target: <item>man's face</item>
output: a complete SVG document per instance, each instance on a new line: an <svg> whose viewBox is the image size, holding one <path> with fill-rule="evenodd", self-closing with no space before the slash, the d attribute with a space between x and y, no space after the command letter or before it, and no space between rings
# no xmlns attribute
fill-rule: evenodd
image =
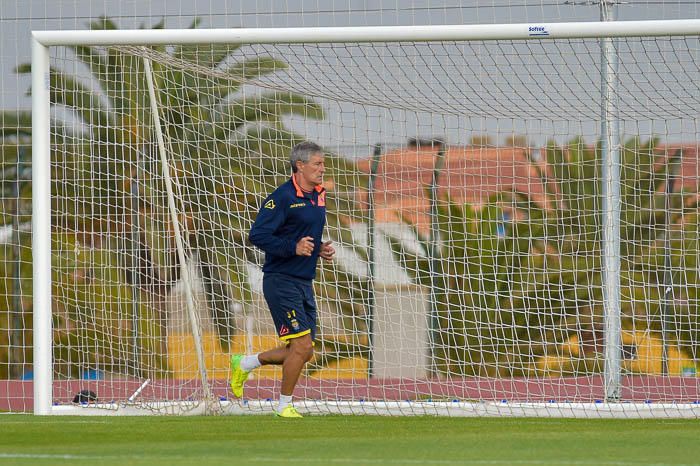
<svg viewBox="0 0 700 466"><path fill-rule="evenodd" d="M316 153L311 155L307 163L299 162L297 163L298 171L301 174L302 178L308 185L313 186L321 184L323 181L323 175L325 170L324 159L324 155L321 153Z"/></svg>

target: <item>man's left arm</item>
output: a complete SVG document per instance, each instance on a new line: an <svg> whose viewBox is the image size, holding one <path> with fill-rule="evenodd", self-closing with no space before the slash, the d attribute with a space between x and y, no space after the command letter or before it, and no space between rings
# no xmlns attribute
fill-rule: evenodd
<svg viewBox="0 0 700 466"><path fill-rule="evenodd" d="M331 261L334 256L336 251L332 245L332 241L328 241L322 243L319 254L321 258L327 261Z"/></svg>

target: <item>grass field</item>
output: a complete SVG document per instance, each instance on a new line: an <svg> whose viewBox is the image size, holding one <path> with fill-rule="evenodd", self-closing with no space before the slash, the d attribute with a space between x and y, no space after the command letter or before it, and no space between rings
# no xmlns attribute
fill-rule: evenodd
<svg viewBox="0 0 700 466"><path fill-rule="evenodd" d="M609 420L436 418L432 417L394 418L347 416L308 417L301 420L282 420L269 417L36 417L29 415L0 415L0 465L177 465L242 464L265 465L285 464L314 465L418 465L675 465L700 463L700 422L692 420Z"/></svg>

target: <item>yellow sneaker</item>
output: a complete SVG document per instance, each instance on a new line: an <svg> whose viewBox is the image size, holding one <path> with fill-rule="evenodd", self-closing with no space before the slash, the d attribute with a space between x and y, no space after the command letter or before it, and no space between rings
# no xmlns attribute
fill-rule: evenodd
<svg viewBox="0 0 700 466"><path fill-rule="evenodd" d="M281 412L276 411L275 414L276 417L287 418L303 418L303 416L295 409L293 405L290 404L285 407Z"/></svg>
<svg viewBox="0 0 700 466"><path fill-rule="evenodd" d="M249 372L242 370L240 366L243 355L241 354L235 354L231 356L230 363L231 370L230 385L234 396L238 398L243 397L243 389L244 383L248 380Z"/></svg>

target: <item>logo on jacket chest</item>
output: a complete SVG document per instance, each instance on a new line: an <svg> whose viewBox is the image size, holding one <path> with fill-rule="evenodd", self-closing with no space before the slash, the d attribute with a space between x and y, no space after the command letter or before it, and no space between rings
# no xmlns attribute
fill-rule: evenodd
<svg viewBox="0 0 700 466"><path fill-rule="evenodd" d="M301 202L292 203L289 207L291 209L300 208L310 205L316 207L326 207L326 199L325 192L323 192L318 195L317 199L310 198L306 198L306 200Z"/></svg>

